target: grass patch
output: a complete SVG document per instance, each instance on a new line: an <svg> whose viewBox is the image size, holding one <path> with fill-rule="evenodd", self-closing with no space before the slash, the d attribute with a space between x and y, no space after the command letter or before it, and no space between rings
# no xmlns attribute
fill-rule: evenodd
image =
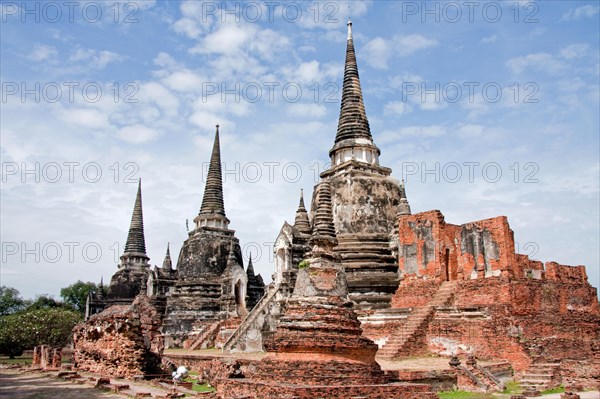
<svg viewBox="0 0 600 399"><path fill-rule="evenodd" d="M195 383L193 386L193 391L198 392L215 392L215 389L207 384L204 384L200 385Z"/></svg>
<svg viewBox="0 0 600 399"><path fill-rule="evenodd" d="M32 362L32 358L30 357L17 357L14 359L10 359L6 356L2 356L1 358L0 356L0 363L5 364L31 364Z"/></svg>
<svg viewBox="0 0 600 399"><path fill-rule="evenodd" d="M463 391L457 390L458 391L454 391L438 392L440 399L493 399L494 397L493 395Z"/></svg>
<svg viewBox="0 0 600 399"><path fill-rule="evenodd" d="M564 393L565 391L564 385L563 387L561 384L561 386L554 388L542 391L541 394L544 395L558 393Z"/></svg>
<svg viewBox="0 0 600 399"><path fill-rule="evenodd" d="M512 394L521 393L522 389L519 382L515 381L510 381L505 384L505 390L502 392L505 394Z"/></svg>
<svg viewBox="0 0 600 399"><path fill-rule="evenodd" d="M188 377L184 379L184 381L193 383L192 388L193 391L198 392L213 392L217 391L212 387L207 384L199 384L197 379L189 377Z"/></svg>

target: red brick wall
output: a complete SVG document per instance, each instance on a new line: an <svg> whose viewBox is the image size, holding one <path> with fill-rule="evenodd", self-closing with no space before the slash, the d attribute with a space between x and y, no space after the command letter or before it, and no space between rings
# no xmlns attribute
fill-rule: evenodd
<svg viewBox="0 0 600 399"><path fill-rule="evenodd" d="M409 279L402 281L396 293L392 299L392 308L408 308L424 306L428 303L432 296L436 293L439 288L440 282L435 279L430 279L424 280L420 279L408 280Z"/></svg>
<svg viewBox="0 0 600 399"><path fill-rule="evenodd" d="M218 382L218 393L225 399L243 398L260 399L278 399L290 397L297 399L313 399L317 398L338 399L360 398L377 399L438 399L437 393L429 392L429 385L409 384L401 384L350 386L310 386L292 385L291 381L280 385L274 382L270 383L259 383L244 379L225 379Z"/></svg>

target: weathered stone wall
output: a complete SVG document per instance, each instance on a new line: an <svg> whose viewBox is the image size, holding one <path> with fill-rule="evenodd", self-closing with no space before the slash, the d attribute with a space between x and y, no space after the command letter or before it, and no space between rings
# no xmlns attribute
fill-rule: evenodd
<svg viewBox="0 0 600 399"><path fill-rule="evenodd" d="M331 185L332 197L332 209L336 235L353 234L373 234L378 233L388 235L396 222L396 215L400 197L400 189L399 182L387 176L371 174L356 170L338 174L327 178ZM313 211L316 207L316 194L319 188L315 187L311 208L311 221L314 216Z"/></svg>
<svg viewBox="0 0 600 399"><path fill-rule="evenodd" d="M519 373L535 362L583 362L600 358L600 307L597 296L597 290L588 283L585 267L560 265L554 262L543 263L514 252L514 239L505 216L456 226L445 223L443 216L438 210L399 217L399 238L401 283L392 300L392 306L414 312L429 305L444 281L456 281L455 293L447 306L436 306L434 314L423 334L411 340L412 345L406 345L403 357L418 354L425 350L442 355L473 353L481 359L507 359ZM390 333L386 328L366 328L369 338L385 343ZM564 366L571 379L591 380L582 367ZM595 370L594 362L587 370Z"/></svg>
<svg viewBox="0 0 600 399"><path fill-rule="evenodd" d="M565 360L561 363L560 374L564 386L567 387L575 385L579 385L585 389L591 389L600 390L600 358L598 357L593 359ZM600 352L598 349L596 353Z"/></svg>
<svg viewBox="0 0 600 399"><path fill-rule="evenodd" d="M239 265L243 264L239 242L237 238L233 236L233 230L216 229L205 227L194 232L184 243L180 252L177 264L180 279L195 279L208 276L220 276L226 268L230 250L233 243L234 253Z"/></svg>
<svg viewBox="0 0 600 399"><path fill-rule="evenodd" d="M237 379L224 379L219 384L221 398L226 399L240 398L255 399L282 399L286 398L303 399L313 399L317 398L338 399L360 398L379 399L401 398L406 399L437 399L438 395L429 391L429 386L422 384L398 384L350 386L294 386L276 385L267 383L241 380Z"/></svg>
<svg viewBox="0 0 600 399"><path fill-rule="evenodd" d="M400 217L399 224L399 241L400 255L399 266L400 274L405 277L421 276L445 281L497 276L512 276L516 274L515 266L514 239L505 216L468 223L459 226L446 223L440 211L434 210L426 212ZM520 263L527 263L523 258Z"/></svg>
<svg viewBox="0 0 600 399"><path fill-rule="evenodd" d="M104 375L130 377L134 375L157 372L160 364L160 356L163 350L163 343L159 332L161 317L157 310L151 305L149 298L144 295L139 295L131 305L118 305L110 307L98 314L91 316L87 322L78 324L74 329L74 362L78 369Z"/></svg>

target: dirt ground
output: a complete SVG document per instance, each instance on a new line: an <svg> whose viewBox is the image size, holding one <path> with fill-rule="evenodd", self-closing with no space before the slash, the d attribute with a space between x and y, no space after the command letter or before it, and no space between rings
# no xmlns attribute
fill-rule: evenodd
<svg viewBox="0 0 600 399"><path fill-rule="evenodd" d="M51 376L51 375L34 372L24 372L20 370L10 369L0 369L0 398L5 399L122 399L127 397L125 396L103 392L94 388L75 384L68 381L64 381Z"/></svg>

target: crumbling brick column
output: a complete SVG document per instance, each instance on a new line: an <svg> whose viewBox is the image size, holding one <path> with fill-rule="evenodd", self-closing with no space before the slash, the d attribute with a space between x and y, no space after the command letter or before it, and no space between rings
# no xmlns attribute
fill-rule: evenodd
<svg viewBox="0 0 600 399"><path fill-rule="evenodd" d="M49 364L51 364L50 352L50 348L46 345L42 345L40 348L40 367L44 370L46 370L49 366Z"/></svg>
<svg viewBox="0 0 600 399"><path fill-rule="evenodd" d="M52 354L52 368L56 369L60 369L61 368L62 360L62 348L54 348Z"/></svg>
<svg viewBox="0 0 600 399"><path fill-rule="evenodd" d="M41 360L40 357L41 348L39 346L35 346L33 351L32 368L35 368L40 367Z"/></svg>

